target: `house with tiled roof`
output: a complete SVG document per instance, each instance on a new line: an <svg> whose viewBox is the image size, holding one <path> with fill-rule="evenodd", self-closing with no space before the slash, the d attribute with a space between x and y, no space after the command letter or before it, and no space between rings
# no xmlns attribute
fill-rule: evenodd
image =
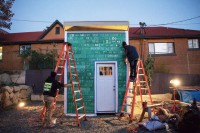
<svg viewBox="0 0 200 133"><path fill-rule="evenodd" d="M137 27L130 27L129 30L129 35L130 45L135 45L138 49L140 53L140 57L146 59L146 57L150 56L154 58L155 60L155 72L165 73L184 74L200 74L200 59L199 61L200 55L200 31L192 30L179 29L175 28L159 27L147 27L143 28Z"/></svg>
<svg viewBox="0 0 200 133"><path fill-rule="evenodd" d="M13 33L5 34L3 39L0 42L1 55L0 60L0 68L2 71L15 70L21 70L28 69L28 64L24 64L23 58L19 55L21 54L25 51L29 50L33 50L38 51L44 53L51 51L53 49L59 51L64 41L64 35L63 26L57 19L51 26L43 31L33 32ZM55 45L52 44L57 44Z"/></svg>

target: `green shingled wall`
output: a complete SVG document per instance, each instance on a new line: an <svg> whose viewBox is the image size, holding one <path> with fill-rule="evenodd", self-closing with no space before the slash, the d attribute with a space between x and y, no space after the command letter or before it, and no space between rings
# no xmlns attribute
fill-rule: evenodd
<svg viewBox="0 0 200 133"><path fill-rule="evenodd" d="M84 102L87 114L88 113L94 113L94 81L95 61L117 61L118 67L118 108L120 109L125 91L126 75L126 66L124 62L124 51L121 44L125 39L125 32L103 32L97 33L86 32L82 33L67 33L67 42L71 42L73 50L75 54L77 69L81 86L81 88L83 95ZM68 90L67 103L67 113L75 113L72 94L70 89Z"/></svg>

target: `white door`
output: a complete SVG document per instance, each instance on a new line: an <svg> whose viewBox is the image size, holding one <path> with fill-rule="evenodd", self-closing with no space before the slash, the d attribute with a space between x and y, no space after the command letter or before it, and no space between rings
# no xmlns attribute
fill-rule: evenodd
<svg viewBox="0 0 200 133"><path fill-rule="evenodd" d="M108 64L104 63L106 64L99 63L98 65L97 63L96 74L97 78L96 79L96 87L97 85L96 93L97 107L96 105L97 113L108 113L115 112L116 102L116 96L115 79L115 65L114 63Z"/></svg>

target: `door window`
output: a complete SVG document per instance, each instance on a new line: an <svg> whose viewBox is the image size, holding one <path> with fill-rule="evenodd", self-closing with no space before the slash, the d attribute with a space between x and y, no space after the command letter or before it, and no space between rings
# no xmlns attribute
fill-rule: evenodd
<svg viewBox="0 0 200 133"><path fill-rule="evenodd" d="M103 66L99 67L99 75L102 76L112 76L112 66Z"/></svg>

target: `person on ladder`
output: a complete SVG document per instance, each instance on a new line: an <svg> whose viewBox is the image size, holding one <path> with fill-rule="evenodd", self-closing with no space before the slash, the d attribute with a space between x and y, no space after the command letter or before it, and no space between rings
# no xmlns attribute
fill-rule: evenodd
<svg viewBox="0 0 200 133"><path fill-rule="evenodd" d="M54 119L52 119L53 112L54 108L53 110L54 98L56 97L56 93L57 89L61 89L59 88L64 87L64 84L58 82L55 78L57 74L56 72L52 71L50 75L46 80L44 84L44 89L43 93L44 97L44 103L46 108L46 112L44 118L43 127L53 127L56 122L56 118Z"/></svg>
<svg viewBox="0 0 200 133"><path fill-rule="evenodd" d="M139 59L139 55L135 47L130 45L126 45L128 44L124 41L123 40L122 45L125 51L126 59L127 57L130 65L130 82L135 82L137 75L136 69L138 60Z"/></svg>

